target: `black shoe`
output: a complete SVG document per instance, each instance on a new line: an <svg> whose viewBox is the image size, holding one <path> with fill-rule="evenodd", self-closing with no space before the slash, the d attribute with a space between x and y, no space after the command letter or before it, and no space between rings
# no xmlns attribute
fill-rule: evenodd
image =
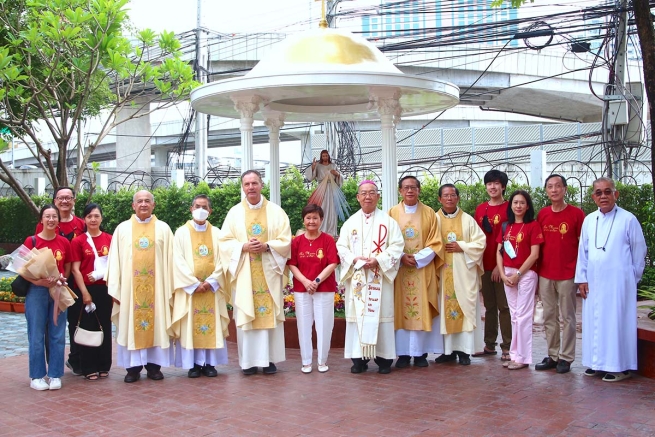
<svg viewBox="0 0 655 437"><path fill-rule="evenodd" d="M68 359L65 363L66 367L70 369L73 374L77 376L81 376L82 374L81 370L77 369L76 370L72 364L71 364L69 360Z"/></svg>
<svg viewBox="0 0 655 437"><path fill-rule="evenodd" d="M141 375L139 374L141 373L132 372L128 372L125 377L124 380L125 383L133 383L139 380Z"/></svg>
<svg viewBox="0 0 655 437"><path fill-rule="evenodd" d="M353 366L351 366L351 373L357 374L360 373L364 372L368 370L368 360L364 361L364 360L360 358L355 358L357 359L351 359L353 362Z"/></svg>
<svg viewBox="0 0 655 437"><path fill-rule="evenodd" d="M427 353L421 356L417 356L413 358L413 360L414 366L419 367L428 367L429 365L427 358Z"/></svg>
<svg viewBox="0 0 655 437"><path fill-rule="evenodd" d="M152 380L157 381L165 379L163 373L159 370L154 370L152 371L147 371L147 377Z"/></svg>
<svg viewBox="0 0 655 437"><path fill-rule="evenodd" d="M462 365L469 365L471 364L470 355L459 351L458 350L457 355L459 359L459 364Z"/></svg>
<svg viewBox="0 0 655 437"><path fill-rule="evenodd" d="M277 371L277 369L274 363L270 362L269 361L269 366L263 368L263 373L266 374L275 374Z"/></svg>
<svg viewBox="0 0 655 437"><path fill-rule="evenodd" d="M389 366L384 366L386 367L381 367L378 369L378 373L381 374L387 374L391 373L391 367Z"/></svg>
<svg viewBox="0 0 655 437"><path fill-rule="evenodd" d="M570 370L570 364L568 361L560 359L557 364L556 367L556 373L561 374L568 373Z"/></svg>
<svg viewBox="0 0 655 437"><path fill-rule="evenodd" d="M216 377L218 374L214 366L208 365L204 365L206 366L203 366L201 371L204 376L209 377Z"/></svg>
<svg viewBox="0 0 655 437"><path fill-rule="evenodd" d="M541 371L542 370L546 370L550 369L555 368L558 366L558 362L554 360L549 357L547 357L543 359L541 363L535 365L535 370Z"/></svg>
<svg viewBox="0 0 655 437"><path fill-rule="evenodd" d="M196 364L194 364L194 367L189 370L188 373L188 377L191 378L198 378L202 375L201 374L202 367Z"/></svg>
<svg viewBox="0 0 655 437"><path fill-rule="evenodd" d="M454 361L458 358L455 352L452 352L452 353L448 355L444 354L441 355L435 359L435 363L440 364L440 363L444 363Z"/></svg>
<svg viewBox="0 0 655 437"><path fill-rule="evenodd" d="M408 355L400 355L395 365L396 368L405 368L409 366L410 364L411 357Z"/></svg>
<svg viewBox="0 0 655 437"><path fill-rule="evenodd" d="M246 375L253 375L257 373L257 367L253 367L246 369L242 369L243 374Z"/></svg>

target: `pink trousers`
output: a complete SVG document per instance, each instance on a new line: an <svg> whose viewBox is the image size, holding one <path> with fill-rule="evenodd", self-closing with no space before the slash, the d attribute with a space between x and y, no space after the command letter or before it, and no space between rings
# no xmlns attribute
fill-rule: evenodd
<svg viewBox="0 0 655 437"><path fill-rule="evenodd" d="M527 364L532 364L532 331L535 293L537 288L538 280L538 276L534 271L530 270L522 275L516 286L504 286L510 311L512 328L512 337L510 349L510 359L516 363ZM509 267L505 267L505 274L509 276L513 275L518 269Z"/></svg>

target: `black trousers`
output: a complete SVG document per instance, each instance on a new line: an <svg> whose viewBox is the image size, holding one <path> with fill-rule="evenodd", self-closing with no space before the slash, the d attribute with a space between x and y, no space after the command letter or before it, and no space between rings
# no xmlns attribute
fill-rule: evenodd
<svg viewBox="0 0 655 437"><path fill-rule="evenodd" d="M68 308L67 316L69 337L69 342L70 346L68 360L70 364L75 372L81 372L80 351L80 346L74 342L74 335L80 311L84 306L81 291L74 286L73 290L78 297L73 305ZM69 284L74 284L74 279L72 283L69 280ZM97 325L95 329L97 330Z"/></svg>
<svg viewBox="0 0 655 437"><path fill-rule="evenodd" d="M145 366L147 372L154 372L160 370L161 366L156 364L151 363L147 363ZM127 373L140 373L144 366L139 365L141 366L133 366L135 367L126 368Z"/></svg>
<svg viewBox="0 0 655 437"><path fill-rule="evenodd" d="M92 331L99 331L98 319L104 332L104 336L102 345L98 347L89 347L81 345L76 345L79 356L80 367L83 375L87 375L99 372L109 372L112 364L112 344L111 315L113 304L113 300L108 294L107 285L87 285L87 289L96 307L97 319L94 314L83 311L80 326L84 329ZM79 309L76 316L79 317Z"/></svg>

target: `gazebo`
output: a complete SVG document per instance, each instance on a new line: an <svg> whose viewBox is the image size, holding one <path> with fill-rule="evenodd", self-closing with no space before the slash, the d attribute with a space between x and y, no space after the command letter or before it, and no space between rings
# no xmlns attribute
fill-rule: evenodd
<svg viewBox="0 0 655 437"><path fill-rule="evenodd" d="M240 119L242 158L242 172L253 168L253 123L255 119L264 121L269 130L270 146L270 201L280 204L279 165L280 130L285 121L312 122L380 120L382 137L382 197L384 210L391 208L397 201L397 182L396 125L402 116L412 116L435 112L455 106L459 100L459 88L448 82L404 74L372 44L363 38L345 31L323 27L291 36L280 43L245 76L210 83L194 90L191 94L191 104L198 112L217 116Z"/></svg>

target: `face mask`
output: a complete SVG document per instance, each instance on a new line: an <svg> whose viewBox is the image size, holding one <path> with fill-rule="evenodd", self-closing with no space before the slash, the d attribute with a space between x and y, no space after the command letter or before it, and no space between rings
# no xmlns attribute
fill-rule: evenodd
<svg viewBox="0 0 655 437"><path fill-rule="evenodd" d="M199 209L194 209L192 212L193 219L201 222L206 220L209 215L209 211L206 210L201 208L197 208Z"/></svg>

